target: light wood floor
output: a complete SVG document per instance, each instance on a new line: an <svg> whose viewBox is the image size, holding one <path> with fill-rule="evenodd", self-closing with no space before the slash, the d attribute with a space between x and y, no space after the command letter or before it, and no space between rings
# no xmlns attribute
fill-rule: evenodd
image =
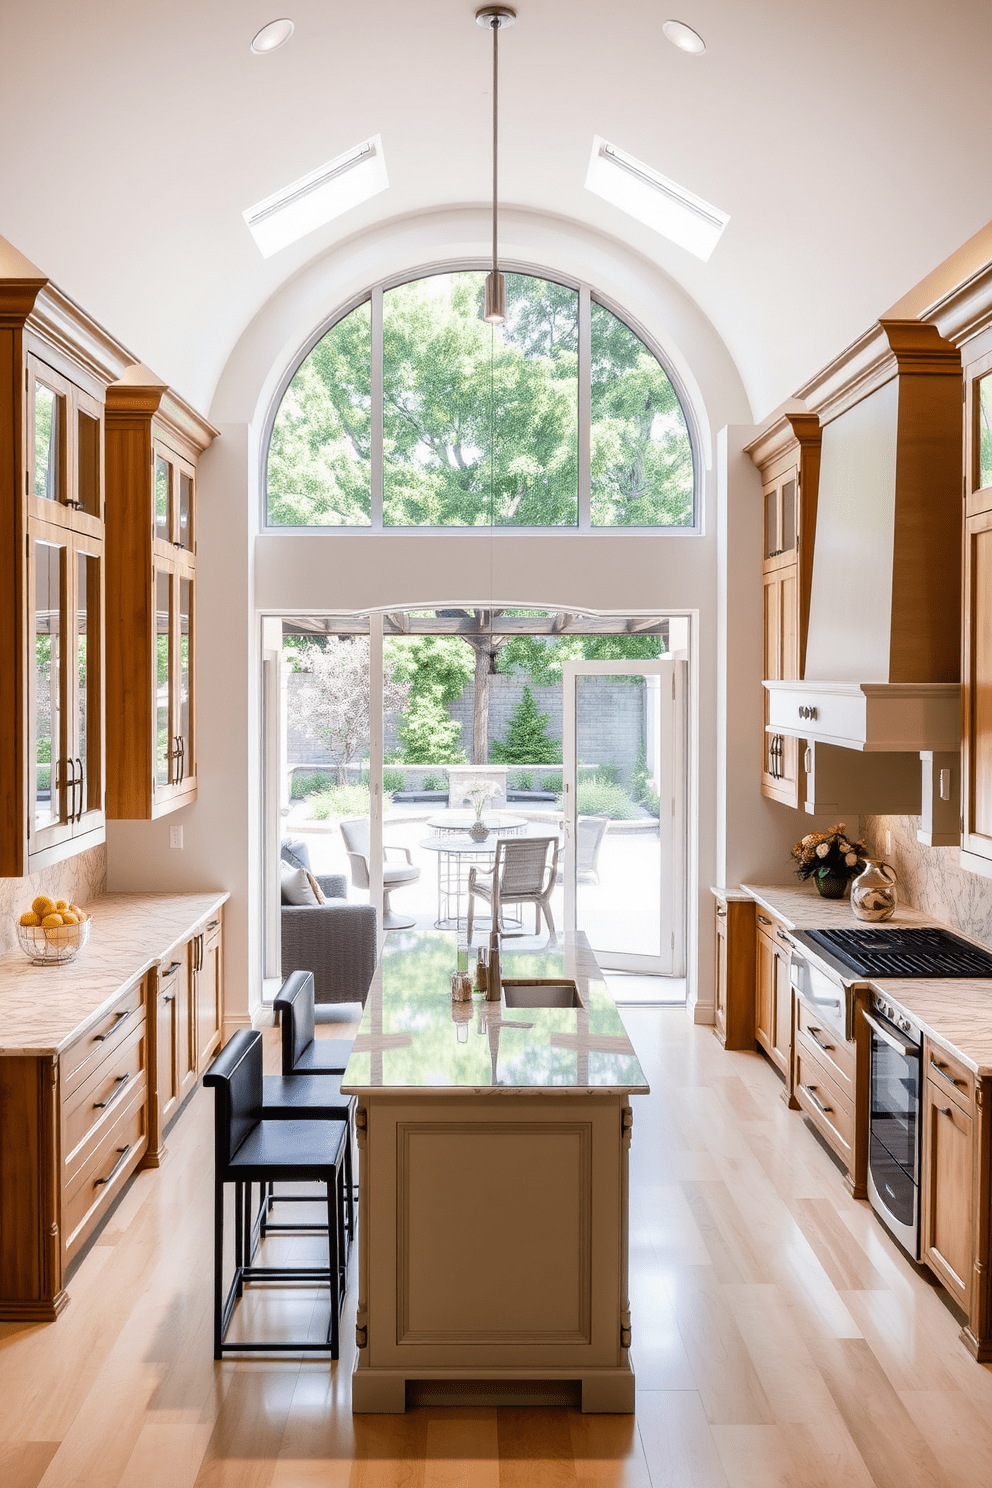
<svg viewBox="0 0 992 1488"><path fill-rule="evenodd" d="M639 1389L636 1417L584 1417L572 1409L420 1407L401 1417L351 1417L349 1396L354 1298L345 1314L340 1362L213 1362L211 1355L211 1099L199 1091L170 1135L168 1159L158 1173L140 1174L70 1285L72 1303L55 1326L0 1328L0 1483L5 1488L311 1488L456 1488L621 1488L941 1488L992 1485L992 1371L970 1360L938 1291L913 1272L863 1204L850 1199L833 1164L800 1119L777 1098L781 1083L762 1057L721 1052L709 1029L693 1028L679 1009L625 1010L625 1018L653 1086L651 1098L635 1101L632 1198L633 1357Z"/></svg>

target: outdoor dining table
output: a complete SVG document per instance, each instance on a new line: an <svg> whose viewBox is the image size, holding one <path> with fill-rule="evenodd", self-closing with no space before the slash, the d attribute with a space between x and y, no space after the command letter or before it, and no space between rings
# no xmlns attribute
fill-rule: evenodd
<svg viewBox="0 0 992 1488"><path fill-rule="evenodd" d="M524 817L509 815L488 816L483 820L490 829L489 836L481 842L474 840L469 834L468 828L474 820L473 814L453 812L427 819L433 835L420 841L419 847L437 853L438 873L438 910L435 928L460 931L467 929L468 883L470 867L477 866L487 870L493 867L497 843L501 838L527 836L529 827L540 825L540 835L548 835L547 825L530 823Z"/></svg>

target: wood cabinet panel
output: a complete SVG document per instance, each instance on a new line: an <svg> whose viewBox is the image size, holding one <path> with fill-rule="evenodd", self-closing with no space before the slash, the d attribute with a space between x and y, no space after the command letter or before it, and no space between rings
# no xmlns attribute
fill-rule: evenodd
<svg viewBox="0 0 992 1488"><path fill-rule="evenodd" d="M830 1068L811 1053L805 1042L801 1041L796 1046L794 1095L797 1103L811 1120L850 1171L853 1164L855 1137L855 1124L853 1103L840 1087Z"/></svg>
<svg viewBox="0 0 992 1488"><path fill-rule="evenodd" d="M143 1079L123 1105L115 1121L65 1186L62 1203L62 1218L65 1264L71 1261L140 1162L147 1144L147 1092Z"/></svg>
<svg viewBox="0 0 992 1488"><path fill-rule="evenodd" d="M965 600L962 763L961 778L963 827L962 850L981 859L992 860L992 510L967 519L965 543Z"/></svg>
<svg viewBox="0 0 992 1488"><path fill-rule="evenodd" d="M755 910L754 901L748 896L715 891L715 950L716 956L715 1033L727 1049L753 1048L755 1039L754 1023L755 945L754 918Z"/></svg>
<svg viewBox="0 0 992 1488"><path fill-rule="evenodd" d="M961 1108L936 1081L928 1078L924 1083L923 1135L924 1139L924 1169L921 1201L922 1219L921 1247L923 1258L963 1309L970 1309L974 1267L974 1121L971 1113Z"/></svg>
<svg viewBox="0 0 992 1488"><path fill-rule="evenodd" d="M845 1041L832 1029L825 1025L822 1019L801 997L797 997L795 1010L796 1016L796 1039L806 1050L809 1056L815 1058L826 1067L840 1088L850 1100L855 1098L856 1073L856 1048L854 1042Z"/></svg>
<svg viewBox="0 0 992 1488"><path fill-rule="evenodd" d="M77 1088L69 1098L63 1098L62 1142L63 1167L67 1176L74 1172L83 1159L83 1149L99 1138L101 1130L114 1122L118 1113L129 1101L134 1090L144 1086L147 1063L146 1029L143 1020L132 1026L128 1037L92 1071L88 1080Z"/></svg>
<svg viewBox="0 0 992 1488"><path fill-rule="evenodd" d="M791 1089L792 1071L792 991L790 975L790 959L787 947L777 938L778 922L760 912L756 945L755 1008L756 1025L755 1034L757 1043L764 1049Z"/></svg>

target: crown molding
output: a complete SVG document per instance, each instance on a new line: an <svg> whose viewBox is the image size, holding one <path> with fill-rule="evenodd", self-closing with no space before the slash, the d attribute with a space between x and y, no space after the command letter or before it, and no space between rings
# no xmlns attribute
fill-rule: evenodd
<svg viewBox="0 0 992 1488"><path fill-rule="evenodd" d="M961 377L960 355L956 347L942 337L936 325L915 320L880 320L799 390L797 395L824 425L896 377L919 375Z"/></svg>

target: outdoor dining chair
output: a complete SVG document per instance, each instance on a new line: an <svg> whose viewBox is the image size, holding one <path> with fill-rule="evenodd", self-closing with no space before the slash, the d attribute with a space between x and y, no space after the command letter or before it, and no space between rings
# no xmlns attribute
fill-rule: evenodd
<svg viewBox="0 0 992 1488"><path fill-rule="evenodd" d="M557 836L500 839L497 843L493 868L489 870L474 866L470 869L468 884L467 938L471 942L473 932L475 899L480 898L490 905L493 922L502 934L522 934L522 929L506 926L502 919L503 908L510 904L533 903L535 907L535 934L539 933L541 913L545 918L552 941L557 937L549 901L557 880L559 840Z"/></svg>

